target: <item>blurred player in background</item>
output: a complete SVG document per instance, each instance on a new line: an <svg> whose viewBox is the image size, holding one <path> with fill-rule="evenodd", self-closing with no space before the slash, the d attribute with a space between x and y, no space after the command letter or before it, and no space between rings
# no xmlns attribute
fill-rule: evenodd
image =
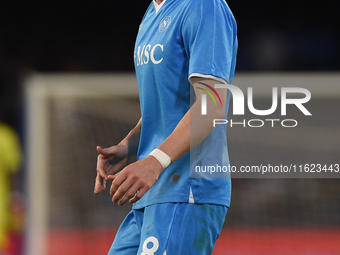
<svg viewBox="0 0 340 255"><path fill-rule="evenodd" d="M24 200L22 195L19 191L21 187L18 187L19 183L16 173L20 169L21 161L21 146L18 133L15 128L17 125L20 89L20 77L17 62L6 61L6 64L0 63L0 255L17 255L22 254L22 250L24 221Z"/></svg>
<svg viewBox="0 0 340 255"><path fill-rule="evenodd" d="M139 90L142 117L136 126L118 145L103 149L98 147L97 175L95 185L95 195L105 188L107 180L112 180L110 191L113 201L121 205L128 201L133 204L133 208L120 227L108 254L118 255L133 254L143 255L188 254L203 255L211 254L221 230L230 204L231 188L231 181L228 175L218 179L206 178L190 178L190 170L196 165L229 165L225 125L219 125L213 129L213 120L226 118L230 95L227 89L214 89L214 84L231 83L235 69L237 45L236 24L233 14L224 0L154 0L147 10L140 26L135 45L134 61ZM200 99L209 91L217 95L221 104L215 104L212 98L208 98L205 106ZM130 157L137 153L138 160L117 173L119 169L123 167ZM201 110L204 105L208 110L208 114L202 115Z"/></svg>
<svg viewBox="0 0 340 255"><path fill-rule="evenodd" d="M15 131L8 125L0 122L0 254L3 255L8 254L7 252L10 248L10 237L9 235L11 226L13 225L11 212L12 186L12 177L15 172L19 169L21 158L21 153L20 148L19 139Z"/></svg>

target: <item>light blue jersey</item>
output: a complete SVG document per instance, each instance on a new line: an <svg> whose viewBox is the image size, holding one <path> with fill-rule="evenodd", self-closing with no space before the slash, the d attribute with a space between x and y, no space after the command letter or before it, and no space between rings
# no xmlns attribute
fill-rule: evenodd
<svg viewBox="0 0 340 255"><path fill-rule="evenodd" d="M231 83L235 69L237 45L236 28L236 23L232 13L224 0L166 0L158 11L154 3L151 3L141 23L136 41L134 55L135 67L139 90L142 120L142 127L138 155L138 159L142 159L148 156L150 152L159 146L172 132L191 106L190 95L194 90L188 80L190 76L217 77ZM212 165L229 166L225 125L217 125L207 138L199 145L190 152L180 158L164 170L156 183L132 208L136 209L158 203L173 202L218 204L218 205L230 206L231 182L227 175L218 176L224 178L190 178L190 172L195 166ZM230 95L228 95L227 110L228 108Z"/></svg>

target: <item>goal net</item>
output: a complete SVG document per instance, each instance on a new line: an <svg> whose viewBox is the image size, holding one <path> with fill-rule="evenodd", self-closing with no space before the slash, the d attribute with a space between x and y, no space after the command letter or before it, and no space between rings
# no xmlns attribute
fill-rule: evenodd
<svg viewBox="0 0 340 255"><path fill-rule="evenodd" d="M118 143L138 121L140 117L137 83L134 74L37 74L29 77L25 83L25 167L27 179L27 217L25 254L30 255L106 254L109 248L120 223L131 208L131 205L118 206L112 203L108 189L95 197L93 193L97 157L96 146L108 147ZM228 126L228 144L231 164L239 168L243 166L259 166L263 164L275 166L286 165L320 164L329 166L339 164L339 150L340 138L338 113L340 93L338 83L340 76L335 74L239 74L233 82L243 89L250 86L254 88L254 107L261 109L269 109L272 102L271 87L303 87L310 90L313 99L305 105L312 113L312 117L306 117L298 109L288 108L286 119L297 119L298 127L286 128L281 125L273 127L269 125L258 128L240 125L233 127ZM229 254L251 254L255 241L274 254L281 246L272 240L273 247L269 248L273 232L263 232L264 227L283 234L276 239L289 244L294 248L296 244L288 237L305 234L306 226L316 228L324 237L316 236L306 241L306 246L317 251L316 243L327 242L328 248L337 249L336 244L331 241L340 238L340 233L331 227L340 225L339 209L340 201L340 187L338 178L301 178L297 175L286 178L237 178L233 180L232 206L229 211L221 238L227 242L217 244L214 254L224 254L225 244L237 251ZM234 120L242 123L243 119L264 119L247 112L245 116ZM252 247L245 251L246 244L235 241L245 239L252 240ZM276 231L288 228L288 232ZM259 232L264 239L258 240ZM229 236L223 239L223 233ZM283 116L273 116L279 119Z"/></svg>

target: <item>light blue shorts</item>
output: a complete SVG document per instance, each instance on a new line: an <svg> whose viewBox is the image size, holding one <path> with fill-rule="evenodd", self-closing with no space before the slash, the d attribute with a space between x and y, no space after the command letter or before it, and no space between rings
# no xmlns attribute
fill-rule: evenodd
<svg viewBox="0 0 340 255"><path fill-rule="evenodd" d="M164 203L160 204L155 204L139 210L132 210L127 216L121 225L109 252L108 255L203 255L207 255L211 254L221 230L224 222L228 207L219 205L180 203Z"/></svg>

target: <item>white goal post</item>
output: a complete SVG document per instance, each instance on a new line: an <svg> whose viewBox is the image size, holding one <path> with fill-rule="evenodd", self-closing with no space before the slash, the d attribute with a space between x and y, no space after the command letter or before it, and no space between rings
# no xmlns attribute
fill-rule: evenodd
<svg viewBox="0 0 340 255"><path fill-rule="evenodd" d="M50 158L48 142L51 135L49 130L50 128L48 118L49 114L47 110L48 100L52 98L56 99L68 97L78 98L95 97L138 97L137 83L135 76L131 74L36 74L29 77L24 84L25 104L25 132L26 146L25 151L26 155L27 187L27 219L25 249L25 254L30 255L46 255L46 241L48 225L48 221L47 217L49 208L47 207L49 198L49 191L47 185L49 178L49 160Z"/></svg>

